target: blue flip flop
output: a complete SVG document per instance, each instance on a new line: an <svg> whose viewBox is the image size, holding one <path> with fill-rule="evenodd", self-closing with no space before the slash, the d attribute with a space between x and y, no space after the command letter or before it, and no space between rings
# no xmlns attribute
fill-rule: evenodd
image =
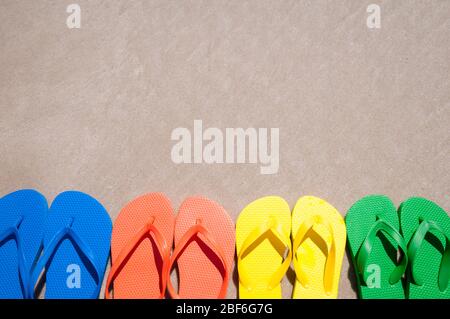
<svg viewBox="0 0 450 319"><path fill-rule="evenodd" d="M29 282L30 271L40 252L44 231L44 225L45 217L48 211L48 205L45 197L35 190L20 190L7 195L0 199L0 299L17 299L28 298L27 289Z"/></svg>
<svg viewBox="0 0 450 319"><path fill-rule="evenodd" d="M45 298L52 299L98 299L109 255L112 227L112 222L105 208L94 198L81 192L69 191L59 194L51 205L46 221L43 244L43 253L32 272L28 289L29 296L34 297L34 291L39 277L44 270L46 283Z"/></svg>

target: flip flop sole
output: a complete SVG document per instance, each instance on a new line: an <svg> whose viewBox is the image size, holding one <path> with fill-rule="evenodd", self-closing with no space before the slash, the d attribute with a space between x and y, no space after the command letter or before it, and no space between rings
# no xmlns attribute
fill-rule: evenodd
<svg viewBox="0 0 450 319"><path fill-rule="evenodd" d="M411 299L426 299L433 298L450 299L450 286L445 291L441 292L438 285L438 274L443 252L446 244L445 235L432 232L427 235L422 245L418 251L414 264L414 272L423 280L423 285L418 285L414 283L409 273L408 276L407 287L408 297ZM437 224L444 230L446 235L450 238L450 219L447 213L435 203L424 198L417 197L413 197L402 203L399 208L399 213L401 226L401 230L406 242L410 241L420 223L424 220L433 221Z"/></svg>
<svg viewBox="0 0 450 319"><path fill-rule="evenodd" d="M345 252L346 238L346 229L344 221L340 213L331 205L325 201L319 198L311 196L303 196L297 202L292 213L292 238L294 238L302 223L309 218L321 217L322 221L331 225L333 232L334 238L330 237L328 229L322 225L318 225L314 226L317 233L326 240L327 245L330 246L333 239L334 240L336 253L333 282L333 291L329 295L325 292L324 285L324 274L326 259L326 247L319 247L311 238L307 238L300 246L297 252L300 263L310 279L308 287L303 287L297 279L294 285L293 296L294 299L326 298L329 299L337 298L339 282L343 257Z"/></svg>
<svg viewBox="0 0 450 319"><path fill-rule="evenodd" d="M243 269L251 269L251 273L240 273L239 276L248 276L255 287L250 291L239 282L239 298L244 299L280 299L282 296L281 283L269 291L266 286L270 279L280 266L283 260L282 255L286 248L277 240L273 240L273 235L267 233L266 237L259 242L255 243L255 248L242 259L243 266L238 265L240 272ZM254 201L244 208L238 218L236 228L236 248L238 255L244 243L249 234L257 227L261 225L265 225L271 220L275 221L281 225L283 235L288 239L291 231L291 213L289 205L283 198L276 196L267 196Z"/></svg>
<svg viewBox="0 0 450 319"><path fill-rule="evenodd" d="M44 250L58 231L71 224L73 230L89 247L93 253L100 273L99 277L101 286L109 255L112 224L106 209L95 199L84 193L73 191L67 191L57 196L53 202L46 220L44 243ZM71 240L67 238L62 241L55 252L47 268L45 297L49 299L85 299L90 298L97 288L98 283L92 267L82 254L74 246Z"/></svg>
<svg viewBox="0 0 450 319"><path fill-rule="evenodd" d="M223 282L223 276L221 263L216 254L201 240L191 240L179 257L177 261L179 280L179 293L180 298L193 298L212 299L217 298ZM202 227L207 229L209 233L217 244L221 247L229 273L231 273L234 259L235 237L235 228L232 220L224 208L214 201L201 197L190 197L185 200L180 207L175 224L175 247L185 233L200 220Z"/></svg>
<svg viewBox="0 0 450 319"><path fill-rule="evenodd" d="M368 266L365 271L370 272L373 279L370 286L363 284L361 280L361 275L358 273L355 259L360 247L377 218L381 218L390 224L397 230L399 230L399 221L396 209L390 199L385 196L379 195L371 195L358 200L349 210L345 218L347 230L349 252L351 256L356 276L359 293L360 297L364 299L405 299L405 294L404 289L401 281L391 285L389 282L390 275L396 266L397 260L397 255L396 244L390 237L379 234L374 243L368 262Z"/></svg>
<svg viewBox="0 0 450 319"><path fill-rule="evenodd" d="M173 209L169 199L163 193L150 193L139 197L130 202L123 208L114 224L112 235L111 254L113 263L116 260L122 249L132 240L136 233L152 219L154 224L166 241L168 247L172 247L173 242L174 220ZM159 297L161 289L161 278L162 260L154 241L146 237L134 250L118 274L113 283L114 291L114 298L119 299L151 299Z"/></svg>
<svg viewBox="0 0 450 319"><path fill-rule="evenodd" d="M26 267L29 271L37 258L41 246L44 233L44 222L48 209L47 201L43 195L33 190L20 190L0 198L0 233L4 232L7 228L13 226L22 220L18 229L23 245L23 251L25 258ZM10 238L0 243L0 299L10 298L15 299L24 298L24 290L19 276L18 265L17 244L14 239Z"/></svg>

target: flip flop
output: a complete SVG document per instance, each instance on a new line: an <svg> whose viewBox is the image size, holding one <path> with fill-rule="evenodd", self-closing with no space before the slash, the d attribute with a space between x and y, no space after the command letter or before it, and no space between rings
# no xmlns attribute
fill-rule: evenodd
<svg viewBox="0 0 450 319"><path fill-rule="evenodd" d="M345 252L346 238L346 229L344 221L340 213L331 205L325 201L319 198L311 196L303 196L297 202L292 213L292 229L293 257L294 267L296 274L296 281L294 285L293 296L294 299L335 299L338 295L338 289L343 257Z"/></svg>
<svg viewBox="0 0 450 319"><path fill-rule="evenodd" d="M371 195L358 200L349 210L345 218L347 229L349 249L355 271L360 298L366 299L405 299L405 294L402 279L408 263L406 243L399 231L399 219L395 207L388 197L380 195ZM397 252L399 248L403 253L400 263L397 260Z"/></svg>
<svg viewBox="0 0 450 319"><path fill-rule="evenodd" d="M237 221L236 232L236 248L238 257L239 287L239 298L244 299L278 299L282 297L281 281L289 267L292 255L291 248L290 234L291 230L291 215L289 206L283 198L275 196L264 197L252 202L243 209ZM282 260L287 249L287 257Z"/></svg>
<svg viewBox="0 0 450 319"><path fill-rule="evenodd" d="M163 298L165 293L171 247L173 242L174 220L173 210L169 200L163 193L149 193L133 200L123 208L114 224L112 236L111 252L112 266L107 280L106 299L110 298L109 289L113 282L114 290L114 298L125 299Z"/></svg>
<svg viewBox="0 0 450 319"><path fill-rule="evenodd" d="M44 222L48 209L48 205L44 196L34 190L19 190L3 197L0 202L0 299L17 299L28 298L27 289L29 282L30 271L40 251L44 230Z"/></svg>
<svg viewBox="0 0 450 319"><path fill-rule="evenodd" d="M175 225L175 247L171 259L169 268L171 271L176 261L178 268L179 284L177 293L169 278L167 288L172 298L196 298L209 299L226 297L229 279L233 264L235 241L235 231L233 222L223 207L211 200L201 197L190 197L183 202L179 210Z"/></svg>
<svg viewBox="0 0 450 319"><path fill-rule="evenodd" d="M112 224L109 216L104 207L96 200L90 196L81 192L69 191L59 194L52 204L46 219L42 255L30 275L29 296L34 297L34 289L40 275L45 269L46 279L45 299L81 299L98 298L109 254Z"/></svg>
<svg viewBox="0 0 450 319"><path fill-rule="evenodd" d="M410 299L421 299L437 298L450 299L450 289L449 285L450 275L450 219L447 213L435 203L424 198L414 197L407 200L400 205L399 210L401 229L404 238L408 245L409 269L407 279L407 294Z"/></svg>

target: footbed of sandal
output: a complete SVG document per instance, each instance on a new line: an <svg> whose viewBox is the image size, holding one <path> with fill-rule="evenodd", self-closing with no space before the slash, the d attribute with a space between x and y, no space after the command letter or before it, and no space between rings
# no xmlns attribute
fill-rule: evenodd
<svg viewBox="0 0 450 319"><path fill-rule="evenodd" d="M362 299L405 299L405 294L402 279L407 267L406 243L400 233L399 219L395 207L390 199L382 195L369 195L357 201L348 211L345 218L347 230L349 252L354 266L359 295ZM399 262L397 259L397 250L403 250L403 256Z"/></svg>
<svg viewBox="0 0 450 319"><path fill-rule="evenodd" d="M311 196L303 196L297 202L292 213L292 235L294 268L296 272L296 281L294 285L293 296L294 299L325 298L337 298L342 262L344 256L346 243L346 229L344 221L341 215L335 208L325 201L319 198Z"/></svg>
<svg viewBox="0 0 450 319"><path fill-rule="evenodd" d="M407 296L411 299L420 299L431 298L450 299L449 278L450 280L450 219L447 213L443 209L433 202L424 198L414 197L403 202L399 208L399 212L402 235L408 244L409 270L407 273Z"/></svg>
<svg viewBox="0 0 450 319"><path fill-rule="evenodd" d="M167 284L170 295L174 298L225 298L233 265L235 241L235 228L232 220L224 208L216 202L200 196L188 197L181 205L175 222L174 243L174 250L172 254L170 268L177 266L179 282L177 292L170 280Z"/></svg>
<svg viewBox="0 0 450 319"><path fill-rule="evenodd" d="M168 260L173 241L174 223L175 219L170 201L163 193L150 193L141 196L128 203L121 211L114 224L112 235L111 257L112 267L108 276L106 294L106 298L110 297L109 290L113 284L113 298L125 299L130 298L139 299L164 297L167 277L163 265L168 266Z"/></svg>
<svg viewBox="0 0 450 319"><path fill-rule="evenodd" d="M98 298L100 291L109 256L112 224L109 215L103 206L94 198L84 193L73 191L67 191L58 195L52 203L45 222L43 245L43 251L30 276L29 293L30 298L35 295L34 289L41 273L45 272L45 299L83 299Z"/></svg>
<svg viewBox="0 0 450 319"><path fill-rule="evenodd" d="M0 198L0 299L10 298L15 299L27 298L27 290L29 283L29 277L32 266L37 259L44 234L44 223L48 210L48 206L47 201L44 196L34 190L19 190Z"/></svg>
<svg viewBox="0 0 450 319"><path fill-rule="evenodd" d="M239 287L239 298L244 299L253 298L257 299L262 298L282 298L281 282L289 266L292 257L290 240L291 224L291 214L289 206L283 198L276 196L267 196L254 201L246 206L242 211L238 218L236 228L236 249L238 257Z"/></svg>

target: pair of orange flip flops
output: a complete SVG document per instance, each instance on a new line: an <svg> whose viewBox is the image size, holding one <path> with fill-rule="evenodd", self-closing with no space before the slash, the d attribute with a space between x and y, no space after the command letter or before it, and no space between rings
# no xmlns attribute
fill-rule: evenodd
<svg viewBox="0 0 450 319"><path fill-rule="evenodd" d="M172 298L225 298L234 257L235 237L235 227L230 217L222 206L211 200L201 197L189 197L182 204L175 218L170 200L163 193L150 193L137 198L123 208L114 224L112 233L111 252L112 265L107 281L106 298L111 298L110 289L113 288L113 297L122 299L131 298L137 299L162 298L166 297L166 288ZM170 275L176 262L178 270L178 290L173 287Z"/></svg>

